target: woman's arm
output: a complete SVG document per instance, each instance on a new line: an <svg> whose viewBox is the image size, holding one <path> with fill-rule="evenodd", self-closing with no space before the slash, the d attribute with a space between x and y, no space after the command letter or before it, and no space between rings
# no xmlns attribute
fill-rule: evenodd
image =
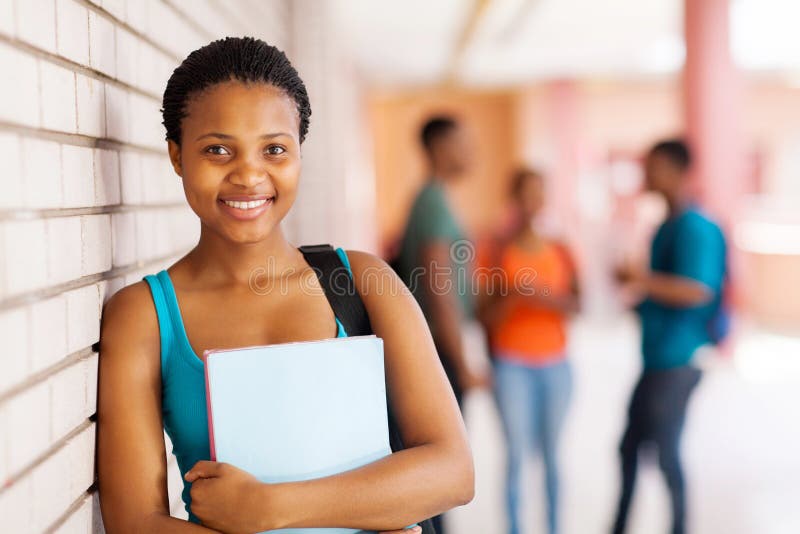
<svg viewBox="0 0 800 534"><path fill-rule="evenodd" d="M364 467L329 477L303 482L260 485L258 493L240 513L257 519L251 525L261 530L328 526L332 525L369 530L398 529L470 501L474 493L473 463L462 420L453 394L439 360L426 322L413 297L394 273L383 261L369 254L349 250L355 283L367 309L375 334L384 340L385 362L388 391L406 449ZM193 485L193 509L209 526L225 525L226 496L240 491L246 475L232 466L210 462L200 462L186 475L190 480L196 477L206 478L207 483Z"/></svg>
<svg viewBox="0 0 800 534"><path fill-rule="evenodd" d="M121 290L110 299L104 309L100 338L97 454L100 502L105 529L109 534L154 532L163 533L212 533L209 529L170 516L167 489L167 470L161 411L160 341L157 319L146 283L141 282Z"/></svg>

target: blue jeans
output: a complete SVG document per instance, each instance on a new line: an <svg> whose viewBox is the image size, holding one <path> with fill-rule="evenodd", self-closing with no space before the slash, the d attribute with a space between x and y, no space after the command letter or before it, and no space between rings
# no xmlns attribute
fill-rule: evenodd
<svg viewBox="0 0 800 534"><path fill-rule="evenodd" d="M523 463L526 453L541 450L545 472L547 514L549 534L556 534L558 527L558 480L557 451L558 439L569 403L572 389L572 375L569 363L564 359L552 365L536 366L515 362L501 354L495 360L495 393L506 436L508 456L506 488L507 511L510 525L510 534L518 534L520 530L519 516L520 508L520 482Z"/></svg>

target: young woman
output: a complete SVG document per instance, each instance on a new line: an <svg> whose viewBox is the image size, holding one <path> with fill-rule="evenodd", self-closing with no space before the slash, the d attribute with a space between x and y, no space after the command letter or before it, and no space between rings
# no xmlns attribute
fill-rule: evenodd
<svg viewBox="0 0 800 534"><path fill-rule="evenodd" d="M524 169L517 172L512 182L511 199L519 213L519 225L506 244L501 245L495 264L502 269L504 287L492 287L483 304L481 313L489 327L495 372L494 379L497 401L507 438L508 464L506 493L508 514L511 534L520 533L519 518L520 475L526 452L541 450L545 468L549 533L557 533L557 495L558 491L557 454L558 438L571 393L571 373L566 357L566 314L578 310L577 285L572 261L563 246L540 235L531 223L542 208L544 201L543 179L538 173Z"/></svg>
<svg viewBox="0 0 800 534"><path fill-rule="evenodd" d="M367 466L333 476L305 482L265 484L233 466L210 461L202 360L198 357L204 350L310 340L347 335L321 290L316 277L299 250L285 239L280 224L295 200L301 168L301 146L309 127L310 105L304 84L283 53L258 39L225 38L192 52L172 74L163 97L163 116L171 163L182 181L188 203L199 219L201 231L197 246L164 272L118 291L106 305L102 324L98 422L98 461L100 502L106 530L111 534L133 532L183 533L204 532L249 533L283 528L333 526L371 530L399 529L471 500L474 491L472 461L458 407L438 359L425 321L410 292L379 291L369 284L377 270L399 283L384 262L365 252L337 250L350 269L376 334L384 340L387 387L406 449ZM182 496L191 521L169 517L164 429L169 433L185 484ZM282 291L253 291L251 273L264 271L264 267Z"/></svg>

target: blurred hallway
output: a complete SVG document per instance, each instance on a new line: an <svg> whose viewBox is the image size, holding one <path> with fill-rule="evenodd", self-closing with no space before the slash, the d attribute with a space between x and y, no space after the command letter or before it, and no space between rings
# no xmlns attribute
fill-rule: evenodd
<svg viewBox="0 0 800 534"><path fill-rule="evenodd" d="M800 532L800 487L792 474L800 474L800 427L796 423L796 408L800 403L800 368L774 373L772 368L788 369L776 350L770 358L761 353L750 353L748 347L757 346L764 352L766 334L750 330L739 337L734 359L711 358L707 363L708 369L692 402L683 447L687 477L691 533L698 534L787 534ZM572 361L575 374L575 390L562 441L563 515L564 534L598 534L608 532L617 498L618 476L617 444L623 428L626 405L639 369L638 328L632 316L618 315L605 318L581 318L572 325ZM503 533L502 477L504 460L495 411L488 398L472 398L466 416L476 458L478 486L476 500L468 508L455 511L449 519L458 534ZM631 522L630 534L655 534L667 531L669 525L668 496L655 458L640 469ZM539 464L531 462L527 469L525 533L543 532L543 489ZM782 354L788 358L799 350L798 341L785 341L790 345Z"/></svg>
<svg viewBox="0 0 800 534"><path fill-rule="evenodd" d="M160 109L167 78L188 52L224 36L252 35L284 49L306 84L314 107L296 204L283 225L294 244L327 243L389 257L406 223L414 194L430 179L417 130L434 113L457 116L474 134L474 171L452 189L471 239L479 242L507 223L506 188L516 166L531 166L547 175L549 201L541 229L570 244L580 270L585 314L572 324L570 355L576 383L562 441L563 533L607 534L619 488L618 449L629 397L640 368L639 328L632 315L620 313L610 274L624 261L645 263L651 233L664 214L664 203L643 192L642 152L658 139L686 136L697 145L702 171L697 183L704 206L726 224L733 268L732 306L738 316L786 334L782 337L742 324L732 356L713 359L692 403L684 444L691 534L800 534L800 131L800 0L415 0L372 2L361 0L226 0L181 0L0 0L0 68L15 75L12 83L0 83L0 186L0 368L0 533L103 533L94 468L100 323L103 303L120 289L172 264L197 243L199 227L165 151ZM476 502L449 515L456 534L503 534L503 444L493 403L487 396L468 398L467 415L479 472ZM666 533L669 517L666 486L654 460L640 470L629 534ZM526 532L544 532L542 467L528 465ZM177 461L166 441L171 513L185 519Z"/></svg>

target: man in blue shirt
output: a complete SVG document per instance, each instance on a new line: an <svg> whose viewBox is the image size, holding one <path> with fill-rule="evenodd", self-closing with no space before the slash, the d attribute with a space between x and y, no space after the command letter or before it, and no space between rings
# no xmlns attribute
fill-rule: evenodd
<svg viewBox="0 0 800 534"><path fill-rule="evenodd" d="M691 162L690 150L681 140L659 142L648 153L645 167L647 188L663 196L668 206L668 218L659 228L653 240L649 273L623 268L617 274L619 281L636 289L643 299L637 307L642 327L643 372L635 388L630 402L627 425L620 448L622 463L622 490L613 533L624 533L636 475L638 450L643 443L653 442L658 450L660 467L666 479L671 499L673 521L672 534L685 533L685 500L684 479L680 459L680 440L689 399L700 378L700 370L691 364L698 347L714 342L710 326L720 310L722 288L726 267L726 243L721 229L692 205L688 190L688 173Z"/></svg>

